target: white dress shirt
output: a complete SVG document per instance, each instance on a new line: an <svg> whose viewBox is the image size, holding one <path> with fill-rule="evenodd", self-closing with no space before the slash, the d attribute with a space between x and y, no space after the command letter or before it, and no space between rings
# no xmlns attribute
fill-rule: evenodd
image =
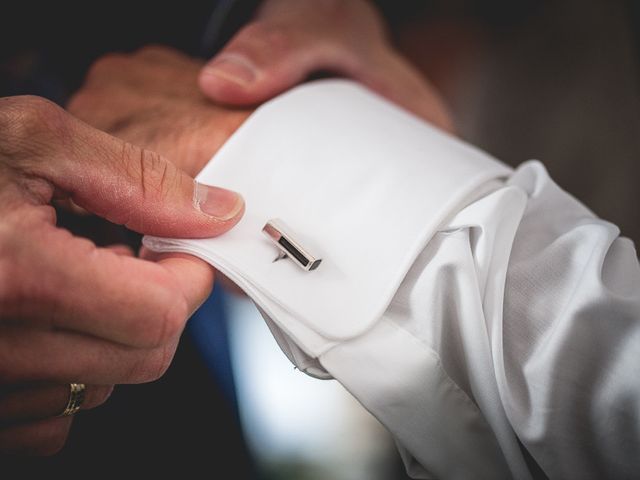
<svg viewBox="0 0 640 480"><path fill-rule="evenodd" d="M514 171L479 150L444 133L352 82L331 80L300 86L259 108L208 163L196 180L240 191L247 202L246 217L230 232L214 239L186 240L145 237L144 243L154 250L187 252L205 259L236 282L254 300L286 356L301 370L318 378L335 378L393 433L410 475L416 478L552 478L565 479L640 478L640 275L634 244L552 182L541 162L527 162ZM271 218L279 218L290 226L297 241L320 254L322 262L316 271L304 271L289 259L272 262L278 251L260 229Z"/></svg>

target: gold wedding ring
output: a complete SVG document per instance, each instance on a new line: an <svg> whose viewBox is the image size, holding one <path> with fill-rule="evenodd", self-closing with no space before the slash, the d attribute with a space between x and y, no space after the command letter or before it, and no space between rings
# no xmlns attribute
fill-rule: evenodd
<svg viewBox="0 0 640 480"><path fill-rule="evenodd" d="M85 396L85 384L81 383L70 383L69 388L70 392L68 401L66 406L63 412L59 415L60 417L74 415L80 408L84 400Z"/></svg>

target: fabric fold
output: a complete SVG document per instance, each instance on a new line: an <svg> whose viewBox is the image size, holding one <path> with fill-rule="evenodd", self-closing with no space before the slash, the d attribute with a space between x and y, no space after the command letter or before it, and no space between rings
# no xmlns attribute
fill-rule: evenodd
<svg viewBox="0 0 640 480"><path fill-rule="evenodd" d="M443 132L353 82L342 80L324 80L300 86L258 108L224 145L197 177L197 181L239 191L246 200L246 215L233 230L218 238L191 240L144 237L145 246L157 251L178 251L194 254L213 264L244 289L263 311L279 310L287 315L269 316L307 354L314 357L337 342L354 338L370 329L383 314L412 264L442 222L471 199L481 186L494 179L507 176L511 170L483 152ZM303 238L311 240L324 261L314 272L306 272L290 261L272 262L278 252L260 229L272 218L281 219Z"/></svg>

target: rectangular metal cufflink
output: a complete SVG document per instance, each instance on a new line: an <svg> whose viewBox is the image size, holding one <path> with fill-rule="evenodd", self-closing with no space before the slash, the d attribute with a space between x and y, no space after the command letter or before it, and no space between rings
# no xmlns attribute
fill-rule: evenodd
<svg viewBox="0 0 640 480"><path fill-rule="evenodd" d="M262 230L273 242L277 246L281 253L274 261L280 260L281 258L288 257L295 262L298 266L307 271L315 270L320 264L322 260L313 254L306 248L301 245L294 237L290 229L280 219L270 219L264 226Z"/></svg>

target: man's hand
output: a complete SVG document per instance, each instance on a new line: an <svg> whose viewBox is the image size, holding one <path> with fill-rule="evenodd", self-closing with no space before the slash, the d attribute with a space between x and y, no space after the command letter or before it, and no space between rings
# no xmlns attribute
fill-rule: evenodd
<svg viewBox="0 0 640 480"><path fill-rule="evenodd" d="M70 100L67 109L76 116L93 126L132 143L159 152L191 175L195 175L227 139L249 115L250 110L217 106L208 100L197 88L197 78L203 63L172 49L158 46L148 46L132 54L109 54L97 60L92 66L81 89Z"/></svg>
<svg viewBox="0 0 640 480"><path fill-rule="evenodd" d="M141 233L169 236L204 237L219 235L237 223L243 212L242 198L229 191L195 184L191 177L154 152L143 149L89 127L50 102L36 97L10 97L0 99L0 394L0 452L52 454L63 446L72 417L56 417L65 407L71 383L87 383L87 398L82 408L93 408L107 398L113 384L145 382L158 378L169 365L187 318L209 294L214 275L209 265L189 256L162 257L155 263L136 258L124 247L102 248L56 227L55 211L49 204L54 199L67 197L86 210Z"/></svg>
<svg viewBox="0 0 640 480"><path fill-rule="evenodd" d="M203 92L214 101L230 105L253 105L264 101L296 85L315 73L330 73L344 76L360 82L394 102L446 130L453 131L451 115L439 94L390 44L381 18L369 2L362 0L264 0L253 22L242 28L223 50L207 64L200 74L199 83Z"/></svg>

